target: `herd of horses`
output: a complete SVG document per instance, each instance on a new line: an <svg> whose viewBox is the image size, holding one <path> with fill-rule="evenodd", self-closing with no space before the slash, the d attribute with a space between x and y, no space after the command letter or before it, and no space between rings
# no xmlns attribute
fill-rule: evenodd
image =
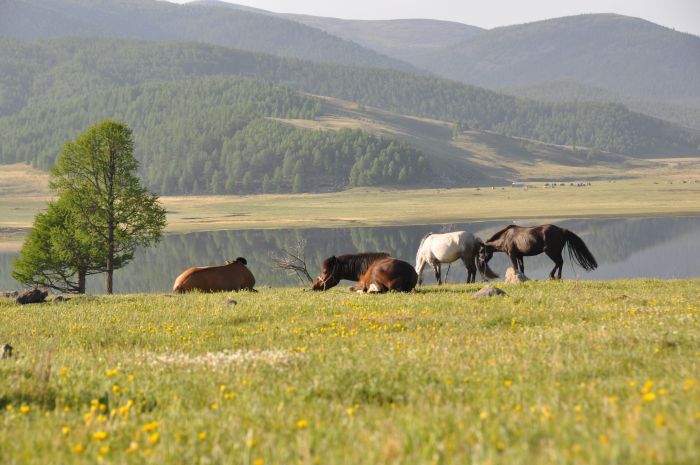
<svg viewBox="0 0 700 465"><path fill-rule="evenodd" d="M381 293L389 291L409 292L422 283L422 275L426 266L432 266L438 284L442 284L441 264L454 262L461 259L467 271L467 282L475 282L477 270L483 279L494 279L500 277L488 265L495 251L507 254L515 271L525 273L524 257L545 253L555 264L549 275L550 279L561 279L563 263L562 251L567 247L570 259L589 272L597 268L596 260L582 239L571 231L551 224L532 227L510 225L498 231L485 242L465 230L441 234L428 233L421 241L417 253L415 266L384 253L365 253L331 256L323 261L320 274L312 283L312 290L322 291L332 288L342 280L357 281L351 290L359 292ZM254 290L255 278L248 268L245 258L240 257L221 266L191 267L176 278L172 292L198 291L203 292Z"/></svg>

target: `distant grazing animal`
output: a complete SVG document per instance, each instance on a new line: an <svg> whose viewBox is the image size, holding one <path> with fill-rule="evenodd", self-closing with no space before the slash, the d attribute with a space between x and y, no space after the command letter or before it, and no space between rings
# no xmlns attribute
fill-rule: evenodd
<svg viewBox="0 0 700 465"><path fill-rule="evenodd" d="M246 267L247 263L246 259L242 257L238 257L234 262L228 262L224 265L201 267L191 267L176 278L173 288L173 292L181 293L192 291L211 292L238 291L242 289L254 291L255 279L250 270Z"/></svg>
<svg viewBox="0 0 700 465"><path fill-rule="evenodd" d="M312 290L326 290L335 286L343 279L354 281L359 281L373 262L378 259L389 257L388 253L362 253L358 254L349 254L338 256L332 256L324 260L321 267L321 272L317 279L312 282Z"/></svg>
<svg viewBox="0 0 700 465"><path fill-rule="evenodd" d="M438 284L442 284L441 273L441 263L451 263L461 258L468 272L467 283L475 282L477 268L483 278L493 279L499 276L489 268L487 263L477 260L479 249L484 245L481 239L466 231L458 231L442 234L429 233L422 238L416 256L416 264L415 269L418 275L418 285L422 285L422 274L426 265L431 264Z"/></svg>
<svg viewBox="0 0 700 465"><path fill-rule="evenodd" d="M524 256L533 256L544 252L548 257L554 261L555 265L549 275L551 280L555 278L555 273L558 269L556 278L561 279L563 262L562 253L564 246L568 245L570 259L576 262L586 270L590 271L596 269L598 265L594 257L581 238L569 230L549 224L533 227L523 227L511 225L499 231L486 241L479 253L479 260L487 264L496 250L508 254L513 266L514 270L524 273Z"/></svg>
<svg viewBox="0 0 700 465"><path fill-rule="evenodd" d="M389 291L409 292L414 290L418 280L418 276L412 265L404 261L389 257L376 259L361 277L357 285L351 288L355 291L377 293L383 293Z"/></svg>

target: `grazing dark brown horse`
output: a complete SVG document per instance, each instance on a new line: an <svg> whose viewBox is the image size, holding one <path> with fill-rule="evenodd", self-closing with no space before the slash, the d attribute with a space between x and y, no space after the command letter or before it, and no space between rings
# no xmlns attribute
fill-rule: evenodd
<svg viewBox="0 0 700 465"><path fill-rule="evenodd" d="M349 254L338 256L331 256L323 261L320 274L317 279L312 282L312 290L327 290L337 285L340 280L344 279L352 281L359 281L373 262L378 259L389 257L388 253L362 253L358 254Z"/></svg>
<svg viewBox="0 0 700 465"><path fill-rule="evenodd" d="M418 274L412 265L404 261L389 257L376 259L361 277L357 285L351 288L356 291L378 293L384 293L388 291L392 291L409 292L415 289L418 279Z"/></svg>
<svg viewBox="0 0 700 465"><path fill-rule="evenodd" d="M246 259L242 257L238 257L234 262L228 262L224 265L217 266L197 267L190 268L176 278L173 288L173 292L181 293L192 291L210 292L233 291L238 291L242 289L246 289L254 292L255 278L248 268Z"/></svg>
<svg viewBox="0 0 700 465"><path fill-rule="evenodd" d="M598 265L594 257L581 238L569 230L549 224L533 227L522 227L514 225L507 226L493 235L480 249L479 258L483 263L487 263L491 258L495 250L506 253L509 257L515 270L524 273L524 256L532 256L544 253L556 264L549 275L551 279L555 279L555 273L558 269L556 278L561 279L563 263L562 250L567 244L570 258L588 271L596 269Z"/></svg>

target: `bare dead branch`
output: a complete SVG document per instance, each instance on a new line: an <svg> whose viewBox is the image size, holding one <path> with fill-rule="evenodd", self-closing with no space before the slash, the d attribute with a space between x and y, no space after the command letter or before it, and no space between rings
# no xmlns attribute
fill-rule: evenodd
<svg viewBox="0 0 700 465"><path fill-rule="evenodd" d="M277 268L281 269L290 275L296 275L302 284L311 283L313 279L308 271L305 259L305 251L306 241L303 239L299 239L296 244L290 249L284 249L277 253L272 253L271 258Z"/></svg>

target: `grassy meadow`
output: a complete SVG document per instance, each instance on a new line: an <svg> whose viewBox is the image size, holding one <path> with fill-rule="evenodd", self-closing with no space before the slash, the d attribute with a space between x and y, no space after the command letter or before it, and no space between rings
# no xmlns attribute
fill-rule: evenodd
<svg viewBox="0 0 700 465"><path fill-rule="evenodd" d="M603 282L529 282L518 286L500 285L509 296L476 301L469 295L481 285L429 286L411 294L357 295L339 287L323 294L299 289L261 289L258 294L82 296L62 303L22 306L0 297L0 342L14 345L16 357L0 361L0 462L6 465L59 463L292 464L365 463L583 464L700 463L700 282L696 280L633 280Z"/></svg>

